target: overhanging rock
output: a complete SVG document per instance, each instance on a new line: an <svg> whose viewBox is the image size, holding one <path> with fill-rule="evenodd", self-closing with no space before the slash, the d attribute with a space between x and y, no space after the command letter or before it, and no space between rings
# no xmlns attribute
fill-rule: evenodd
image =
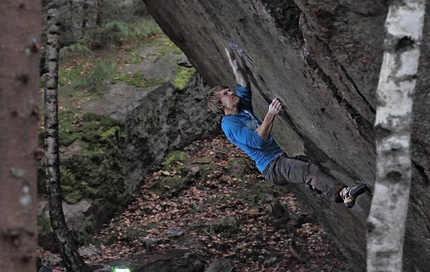
<svg viewBox="0 0 430 272"><path fill-rule="evenodd" d="M263 117L272 98L279 97L286 107L275 125L274 135L279 144L291 155L304 153L315 163L328 170L330 174L347 185L352 185L360 181L373 185L375 178L375 150L373 127L377 102L375 96L383 50L384 24L388 8L387 1L364 0L360 1L335 1L275 0L249 1L229 0L207 1L190 0L186 1L166 1L144 0L150 12L163 30L186 55L208 84L234 84L234 79L224 53L224 46L233 48L244 65L252 83L255 109L258 116ZM426 271L430 252L430 193L429 189L430 115L429 91L430 87L430 23L427 15L425 25L414 109L413 142L413 178L404 252L404 271ZM366 266L366 220L372 199L369 195L361 197L356 208L349 210L320 198L316 198L303 186L291 186L296 195L314 214L337 241L357 271L364 271ZM430 4L426 12L430 15Z"/></svg>

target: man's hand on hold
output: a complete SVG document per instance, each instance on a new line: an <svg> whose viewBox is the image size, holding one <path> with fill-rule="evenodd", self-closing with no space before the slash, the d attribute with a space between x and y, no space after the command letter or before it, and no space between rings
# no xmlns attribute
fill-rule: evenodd
<svg viewBox="0 0 430 272"><path fill-rule="evenodd" d="M225 48L225 50L227 57L229 61L230 66L232 67L233 71L236 71L239 67L237 63L237 61L234 53L232 49L228 48Z"/></svg>
<svg viewBox="0 0 430 272"><path fill-rule="evenodd" d="M274 115L278 114L282 108L282 104L280 100L276 98L275 99L274 98L269 106L269 108L268 112Z"/></svg>

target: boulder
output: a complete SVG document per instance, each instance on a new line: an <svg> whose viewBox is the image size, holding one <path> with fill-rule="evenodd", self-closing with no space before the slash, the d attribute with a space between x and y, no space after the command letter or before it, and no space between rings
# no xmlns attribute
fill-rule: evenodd
<svg viewBox="0 0 430 272"><path fill-rule="evenodd" d="M389 1L365 0L361 1L343 0L308 1L302 0L273 0L251 1L228 0L210 1L166 1L144 0L149 11L169 38L185 53L189 61L198 71L209 85L227 85L234 86L235 82L224 51L225 46L235 50L239 62L243 64L252 84L255 112L261 119L267 110L268 103L276 96L286 105L275 124L273 133L278 143L291 155L304 154L334 177L347 185L367 182L373 190L376 173L376 156L373 126L377 104L375 96L382 59L385 20L388 10ZM412 146L413 175L404 249L404 271L425 271L430 254L430 211L429 170L430 134L430 103L428 91L430 87L430 16L426 16L419 71L415 96ZM355 208L350 210L319 197L315 197L305 186L289 185L295 194L334 238L357 271L364 271L366 267L366 222L371 202L371 194L361 196ZM426 12L430 15L430 4ZM160 155L155 153L151 158ZM203 98L199 103L204 104Z"/></svg>
<svg viewBox="0 0 430 272"><path fill-rule="evenodd" d="M127 142L126 153L127 161L125 165L125 185L127 193L136 193L143 181L146 175L157 168L169 152L183 147L197 139L215 136L220 132L219 117L210 112L207 108L206 98L206 94L208 87L197 73L189 79L187 86L183 89L176 88L170 83L161 86L149 93L138 107L135 108L128 116L126 120L126 128Z"/></svg>

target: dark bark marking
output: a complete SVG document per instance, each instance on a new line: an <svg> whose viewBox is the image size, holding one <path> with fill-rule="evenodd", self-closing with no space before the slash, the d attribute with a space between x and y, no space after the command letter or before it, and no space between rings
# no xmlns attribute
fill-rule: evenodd
<svg viewBox="0 0 430 272"><path fill-rule="evenodd" d="M415 44L415 43L410 37L404 36L406 37L401 38L398 42L395 47L395 51L400 52L400 53L408 51L414 48Z"/></svg>
<svg viewBox="0 0 430 272"><path fill-rule="evenodd" d="M401 180L402 176L402 173L398 171L389 171L391 172L387 173L386 177L390 179L391 180L397 181Z"/></svg>
<svg viewBox="0 0 430 272"><path fill-rule="evenodd" d="M22 82L22 83L27 84L28 82L28 74L21 74L17 75L15 79Z"/></svg>

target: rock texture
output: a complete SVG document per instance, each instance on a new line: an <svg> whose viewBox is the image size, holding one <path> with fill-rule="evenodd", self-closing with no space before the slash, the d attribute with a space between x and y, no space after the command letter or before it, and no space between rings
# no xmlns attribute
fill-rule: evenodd
<svg viewBox="0 0 430 272"><path fill-rule="evenodd" d="M375 176L375 150L373 127L377 103L375 96L383 50L384 24L390 1L376 0L353 1L349 0L326 0L322 1L306 0L270 0L166 1L144 0L150 12L163 30L187 56L209 85L224 84L234 85L234 80L223 50L226 46L233 48L244 65L253 85L254 105L257 115L263 118L269 102L274 97L280 98L286 107L275 125L274 135L279 143L290 155L305 154L310 160L324 168L337 179L350 186L360 181L374 185ZM429 100L430 78L430 24L428 15L426 18L419 73L415 96L413 136L413 178L404 252L404 271L425 271L430 253L430 194L428 190L430 182L429 156L430 148L430 104ZM372 196L362 196L355 209L350 210L316 197L303 186L291 186L297 197L301 199L333 236L358 271L364 271L366 266L366 221ZM430 15L430 4L426 12Z"/></svg>
<svg viewBox="0 0 430 272"><path fill-rule="evenodd" d="M207 108L205 100L207 94L202 90L208 90L208 86L204 84L199 75L195 74L188 82L187 86L182 90L175 88L169 83L166 84L149 93L138 107L131 112L127 118L126 123L127 144L126 151L127 161L125 167L125 183L126 191L130 193L135 193L145 176L156 168L170 151L180 148L190 143L196 139L217 135L220 131L219 121L219 117L211 113Z"/></svg>
<svg viewBox="0 0 430 272"><path fill-rule="evenodd" d="M181 249L172 249L162 252L156 252L137 255L132 256L120 261L113 261L108 264L98 264L92 266L94 272L108 272L112 271L112 267L127 267L134 272L168 272L172 271L179 272L204 272L206 264L204 260L201 256L197 255L190 251Z"/></svg>

